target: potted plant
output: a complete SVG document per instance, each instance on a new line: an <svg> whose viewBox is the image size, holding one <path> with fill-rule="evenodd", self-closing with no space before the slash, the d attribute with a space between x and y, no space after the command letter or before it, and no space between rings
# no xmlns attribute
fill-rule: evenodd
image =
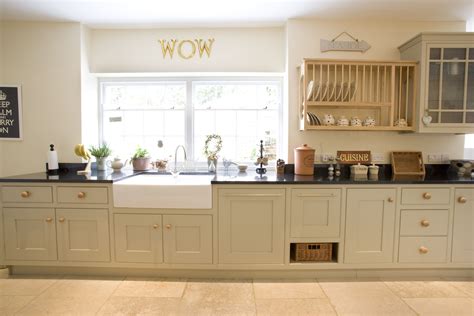
<svg viewBox="0 0 474 316"><path fill-rule="evenodd" d="M130 162L133 166L133 170L139 171L143 171L148 170L150 166L150 162L151 158L150 159L149 153L147 149L141 148L139 145L136 150L134 154L131 158Z"/></svg>
<svg viewBox="0 0 474 316"><path fill-rule="evenodd" d="M89 148L90 154L96 158L97 165L97 169L98 171L102 171L106 170L106 159L111 155L112 151L108 145L107 143L102 143L104 144L97 146L99 147L92 146Z"/></svg>

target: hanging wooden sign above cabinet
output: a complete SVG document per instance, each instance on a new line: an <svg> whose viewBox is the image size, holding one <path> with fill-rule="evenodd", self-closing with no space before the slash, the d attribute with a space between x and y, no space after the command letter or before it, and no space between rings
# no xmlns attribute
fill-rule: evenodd
<svg viewBox="0 0 474 316"><path fill-rule="evenodd" d="M365 41L361 41L353 36L346 32L343 32L331 40L327 40L323 39L320 40L320 48L321 52L334 51L358 51L363 53L372 47ZM336 40L344 34L351 38L351 41L338 41Z"/></svg>

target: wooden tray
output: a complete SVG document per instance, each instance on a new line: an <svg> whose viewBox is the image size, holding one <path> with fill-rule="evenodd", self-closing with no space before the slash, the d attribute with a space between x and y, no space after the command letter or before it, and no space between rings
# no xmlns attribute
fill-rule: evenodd
<svg viewBox="0 0 474 316"><path fill-rule="evenodd" d="M392 179L418 179L423 180L425 176L425 169L423 161L423 157L422 152L391 152L392 174Z"/></svg>

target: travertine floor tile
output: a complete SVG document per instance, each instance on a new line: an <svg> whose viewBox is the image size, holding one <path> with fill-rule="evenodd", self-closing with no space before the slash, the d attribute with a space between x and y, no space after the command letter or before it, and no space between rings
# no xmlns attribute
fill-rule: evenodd
<svg viewBox="0 0 474 316"><path fill-rule="evenodd" d="M381 282L374 281L372 282L320 282L320 285L329 298L332 304L335 308L338 315L415 315L415 313L399 298L394 294Z"/></svg>
<svg viewBox="0 0 474 316"><path fill-rule="evenodd" d="M282 315L317 315L321 316L330 315L337 315L334 309L331 305L328 299L260 299L256 298L257 314L260 315L271 315L275 316Z"/></svg>
<svg viewBox="0 0 474 316"><path fill-rule="evenodd" d="M472 298L474 298L474 280L470 278L451 278L447 280L447 283L453 286L462 291L468 295Z"/></svg>
<svg viewBox="0 0 474 316"><path fill-rule="evenodd" d="M76 297L70 297L65 296L61 297L38 297L28 304L17 313L17 315L32 315L36 316L49 315L78 315L82 316L95 315L103 305L107 299L107 297L103 296L94 297L90 296L86 298Z"/></svg>
<svg viewBox="0 0 474 316"><path fill-rule="evenodd" d="M412 307L415 311L421 315L439 315L446 316L450 315L457 316L470 316L474 315L474 303L472 299L466 298L408 298L403 300Z"/></svg>
<svg viewBox="0 0 474 316"><path fill-rule="evenodd" d="M83 298L103 296L108 297L115 291L122 281L122 278L100 277L72 276L68 276L63 279L58 281L45 291L41 296L42 297L58 298L63 297L78 297Z"/></svg>
<svg viewBox="0 0 474 316"><path fill-rule="evenodd" d="M466 297L467 294L445 281L386 281L385 284L399 296L403 298L432 298L455 297Z"/></svg>
<svg viewBox="0 0 474 316"><path fill-rule="evenodd" d="M189 282L189 280L181 302L181 308L180 312L184 314L213 315L256 315L255 302L253 292L252 282L248 281L203 281Z"/></svg>
<svg viewBox="0 0 474 316"><path fill-rule="evenodd" d="M268 280L254 280L253 284L256 298L268 299L289 298L327 298L319 285L316 281L312 282L296 281Z"/></svg>
<svg viewBox="0 0 474 316"><path fill-rule="evenodd" d="M35 296L0 296L0 315L5 315L3 316L12 315L18 311L31 301L31 300L35 298Z"/></svg>
<svg viewBox="0 0 474 316"><path fill-rule="evenodd" d="M139 278L128 278L122 282L113 295L116 296L143 297L182 297L186 284L186 280L161 279Z"/></svg>
<svg viewBox="0 0 474 316"><path fill-rule="evenodd" d="M0 279L0 295L17 296L35 296L40 294L52 285L57 282L57 279L48 277L17 276L11 276L7 279Z"/></svg>
<svg viewBox="0 0 474 316"><path fill-rule="evenodd" d="M171 315L176 315L179 313L180 303L180 298L167 298L145 297L122 297L114 296L109 298L100 310L98 315Z"/></svg>

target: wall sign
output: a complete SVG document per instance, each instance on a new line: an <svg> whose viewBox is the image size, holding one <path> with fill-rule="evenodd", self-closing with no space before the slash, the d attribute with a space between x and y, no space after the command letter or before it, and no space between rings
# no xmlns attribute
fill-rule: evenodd
<svg viewBox="0 0 474 316"><path fill-rule="evenodd" d="M21 86L14 86L0 85L0 140L22 140L21 117Z"/></svg>
<svg viewBox="0 0 474 316"><path fill-rule="evenodd" d="M368 50L371 46L365 41L361 41L353 36L346 32L343 32L331 40L327 40L323 39L320 40L320 48L321 52L334 51L357 51L364 52ZM344 34L351 38L351 41L336 41L340 36L344 35Z"/></svg>
<svg viewBox="0 0 474 316"><path fill-rule="evenodd" d="M215 40L212 38L207 40L200 39L196 39L192 40L188 39L183 40L173 39L168 40L164 39L160 39L159 42L161 45L162 53L164 60L168 54L171 60L176 52L179 57L183 59L190 59L196 56L197 51L199 58L203 58L206 54L208 59L211 54L213 44Z"/></svg>
<svg viewBox="0 0 474 316"><path fill-rule="evenodd" d="M371 152L369 151L337 151L337 159L340 164L355 164L359 163L364 164L370 164L371 162Z"/></svg>

